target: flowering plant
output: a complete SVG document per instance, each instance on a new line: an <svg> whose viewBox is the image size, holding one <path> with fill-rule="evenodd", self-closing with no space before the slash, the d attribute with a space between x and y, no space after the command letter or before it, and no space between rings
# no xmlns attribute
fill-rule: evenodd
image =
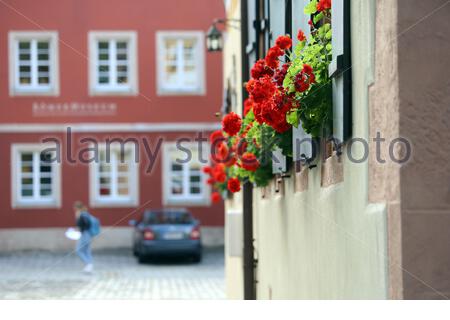
<svg viewBox="0 0 450 320"><path fill-rule="evenodd" d="M304 10L306 14L313 16L313 21L309 21L312 31L308 40L301 29L297 35L298 42L294 47L290 35L282 35L277 38L274 46L269 49L264 59L257 60L251 70L251 78L245 85L249 97L244 103L244 113L243 118L233 112L226 114L222 120L222 129L212 133L210 139L212 145L211 164L203 169L209 176L208 182L216 191L212 195L212 201L220 201L219 193L234 193L240 190L240 183L247 180L259 186L266 186L272 177L272 151L276 148L280 148L285 156L292 157L292 126L297 126L300 120L305 131L315 137L319 137L324 129L331 128L331 87L328 72L328 67L331 60L331 32L330 17L331 0L311 0Z"/></svg>
<svg viewBox="0 0 450 320"><path fill-rule="evenodd" d="M294 48L290 58L291 64L283 81L283 85L288 94L294 94L293 99L299 107L290 111L287 117L287 122L292 125L297 126L299 118L305 131L315 137L321 137L323 129L330 130L332 123L332 100L331 82L328 73L328 67L331 61L332 53L331 39L332 35L331 24L331 0L312 0L304 9L305 13L313 16L313 21L309 21L311 28L311 34L308 40L300 29L297 37L299 41Z"/></svg>

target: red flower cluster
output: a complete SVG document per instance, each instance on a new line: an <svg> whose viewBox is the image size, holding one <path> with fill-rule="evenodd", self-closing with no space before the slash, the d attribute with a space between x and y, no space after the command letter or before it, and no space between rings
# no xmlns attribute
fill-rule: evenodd
<svg viewBox="0 0 450 320"><path fill-rule="evenodd" d="M270 99L265 101L254 108L255 118L259 123L265 123L271 126L275 130L279 133L283 133L291 127L286 121L286 114L291 110L292 106L292 101L289 97L282 93L278 93Z"/></svg>
<svg viewBox="0 0 450 320"><path fill-rule="evenodd" d="M273 68L273 69L278 68L279 62L279 57L284 55L284 51L279 47L278 46L274 46L269 49L265 58L265 62L268 67Z"/></svg>
<svg viewBox="0 0 450 320"><path fill-rule="evenodd" d="M213 166L206 166L203 168L203 172L209 175L209 178L207 179L207 183L211 185L212 185L217 182L221 183L225 182L226 178L225 167L224 165L219 163L220 164L216 164Z"/></svg>
<svg viewBox="0 0 450 320"><path fill-rule="evenodd" d="M213 132L210 135L210 141L211 143L215 143L216 141L220 139L221 140L225 140L225 139L221 130L217 130Z"/></svg>
<svg viewBox="0 0 450 320"><path fill-rule="evenodd" d="M305 41L306 39L306 37L304 33L300 28L297 35L297 39L300 41Z"/></svg>
<svg viewBox="0 0 450 320"><path fill-rule="evenodd" d="M240 130L242 121L240 117L240 116L233 112L231 112L225 116L222 121L222 125L223 129L228 135L233 136L237 134Z"/></svg>
<svg viewBox="0 0 450 320"><path fill-rule="evenodd" d="M290 66L290 63L285 63L287 64L283 64L281 68L277 70L274 76L274 80L278 87L282 87L284 79Z"/></svg>
<svg viewBox="0 0 450 320"><path fill-rule="evenodd" d="M317 10L320 12L331 8L331 0L319 0L319 2L317 4Z"/></svg>
<svg viewBox="0 0 450 320"><path fill-rule="evenodd" d="M221 197L219 193L217 192L212 192L211 195L211 201L214 203L216 203L220 201L221 199Z"/></svg>
<svg viewBox="0 0 450 320"><path fill-rule="evenodd" d="M253 108L253 103L252 99L248 98L244 101L244 110L243 112L244 114L245 117L249 111Z"/></svg>
<svg viewBox="0 0 450 320"><path fill-rule="evenodd" d="M261 78L256 80L252 79L247 83L246 88L250 95L252 100L256 103L260 103L268 99L273 96L277 89L273 81L272 77L266 75Z"/></svg>
<svg viewBox="0 0 450 320"><path fill-rule="evenodd" d="M273 76L273 70L267 66L265 61L264 59L260 59L255 63L251 70L251 77L255 79L258 79L265 75Z"/></svg>
<svg viewBox="0 0 450 320"><path fill-rule="evenodd" d="M295 78L295 83L294 81L295 89L299 92L303 92L309 89L310 85L315 82L315 76L313 72L313 70L311 66L307 64L304 64L302 71L297 74Z"/></svg>
<svg viewBox="0 0 450 320"><path fill-rule="evenodd" d="M228 181L227 186L228 190L233 193L239 192L241 188L239 179L235 178L230 178Z"/></svg>
<svg viewBox="0 0 450 320"><path fill-rule="evenodd" d="M241 167L244 169L248 171L252 171L253 172L257 170L260 164L257 158L253 153L247 152L243 154L241 158Z"/></svg>
<svg viewBox="0 0 450 320"><path fill-rule="evenodd" d="M286 36L279 36L276 40L275 45L281 49L284 50L289 49L292 45L292 40L289 35L284 35Z"/></svg>
<svg viewBox="0 0 450 320"><path fill-rule="evenodd" d="M275 46L269 49L265 59L265 64L260 60L256 62L252 69L252 79L247 83L246 88L250 96L245 105L245 110L252 108L256 121L260 124L266 123L279 133L283 133L291 127L286 120L286 114L291 110L292 106L291 96L287 96L283 87L283 83L290 65L286 63L279 68L279 57L284 55L284 50L292 47L292 39L288 36L281 36L277 38ZM269 67L275 69L272 74L264 71L263 67Z"/></svg>

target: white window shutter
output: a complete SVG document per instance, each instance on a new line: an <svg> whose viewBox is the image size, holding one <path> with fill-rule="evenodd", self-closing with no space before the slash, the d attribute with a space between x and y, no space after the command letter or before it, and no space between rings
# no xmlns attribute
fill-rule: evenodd
<svg viewBox="0 0 450 320"><path fill-rule="evenodd" d="M342 143L351 136L351 58L350 35L350 0L334 0L332 7L332 61L329 67L329 73L332 80L333 119L333 136L338 144Z"/></svg>

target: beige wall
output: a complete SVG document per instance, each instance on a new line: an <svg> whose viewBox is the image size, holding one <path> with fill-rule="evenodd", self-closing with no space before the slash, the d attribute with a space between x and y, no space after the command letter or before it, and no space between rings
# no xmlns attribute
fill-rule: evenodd
<svg viewBox="0 0 450 320"><path fill-rule="evenodd" d="M230 223L232 214L238 217L242 217L242 193L237 193L230 199L226 200L225 213L226 213L225 224L225 264L226 286L226 294L229 299L243 299L243 271L242 256L231 254L230 249L230 245L232 241L238 241L238 246L242 247L242 226L239 226L235 223ZM236 91L237 101L237 105L233 106L233 111L240 114L242 110L242 97L241 52L241 42L240 31L235 28L228 28L226 38L223 54L224 54L224 83L226 84L229 80ZM240 19L240 0L230 0L226 9L227 19ZM240 27L235 21L232 25ZM234 57L235 65L233 65L233 55Z"/></svg>
<svg viewBox="0 0 450 320"><path fill-rule="evenodd" d="M254 211L256 246L256 254L258 259L257 276L258 283L257 294L259 299L339 299L344 298L383 299L389 296L387 221L388 207L384 197L369 202L369 162L356 164L349 161L345 151L340 160L335 157L321 163L315 168L307 171L307 189L301 192L295 192L295 178L285 179L284 186L284 195L275 194L273 187L268 191L269 195L263 199L261 189L256 189L254 197ZM395 47L388 57L379 53L381 47L376 45L374 34L395 33L395 20L376 19L375 7L382 9L387 16L395 17L396 7L389 1L362 0L352 1L352 43L353 65L352 69L353 81L353 136L368 139L370 130L369 87L373 85L377 65L396 54ZM352 149L353 157L358 158L363 154L361 144L355 144ZM398 92L395 87L383 97L388 100L394 99ZM382 121L392 120L386 118Z"/></svg>
<svg viewBox="0 0 450 320"><path fill-rule="evenodd" d="M444 298L450 296L450 206L449 195L450 167L447 160L450 156L450 81L446 73L450 66L450 7L438 0L426 2L415 0L351 0L352 17L353 136L368 139L370 146L369 160L360 164L351 163L346 155L347 145L340 160L335 156L310 170L306 169L296 176L294 172L283 183L284 191L278 194L274 190L274 182L268 189L254 189L254 217L255 253L257 260L257 295L259 299L303 299L360 298L373 299ZM389 142L398 137L407 138L412 145L412 159L405 166L392 162L389 157ZM242 261L238 258L227 258L228 296L238 298L242 283ZM387 140L381 145L380 156L386 163L376 161L376 145L372 140L378 132ZM227 209L240 210L241 195L236 195L235 199L227 201ZM362 154L361 144L355 144L352 149L355 159ZM396 148L394 154L399 157L405 154L405 149Z"/></svg>

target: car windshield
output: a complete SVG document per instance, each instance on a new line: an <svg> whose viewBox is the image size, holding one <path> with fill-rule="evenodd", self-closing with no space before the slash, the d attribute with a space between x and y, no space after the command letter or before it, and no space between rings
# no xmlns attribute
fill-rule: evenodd
<svg viewBox="0 0 450 320"><path fill-rule="evenodd" d="M144 214L144 223L149 224L191 224L193 221L191 214L187 212L148 212Z"/></svg>

